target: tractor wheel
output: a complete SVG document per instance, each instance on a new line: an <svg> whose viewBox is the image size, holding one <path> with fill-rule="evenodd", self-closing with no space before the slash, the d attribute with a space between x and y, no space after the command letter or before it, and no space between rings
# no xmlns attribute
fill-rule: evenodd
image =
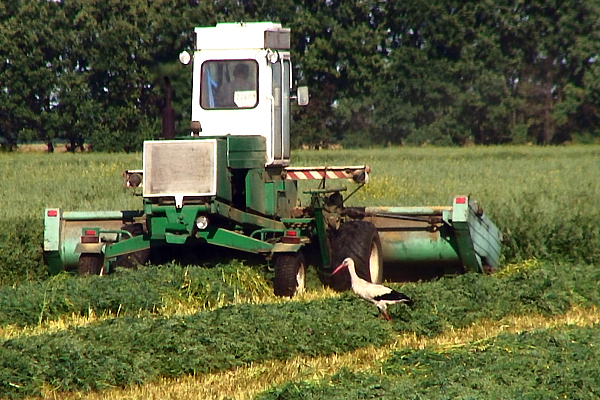
<svg viewBox="0 0 600 400"><path fill-rule="evenodd" d="M358 276L372 283L381 283L383 279L383 263L381 245L378 233L376 228L372 223L364 221L350 221L341 225L338 234L333 243L332 258L332 263L331 267L335 268L342 263L345 258L351 257L355 264L355 269ZM351 288L351 282L349 272L346 270L331 276L329 284L334 290L341 291L347 290Z"/></svg>
<svg viewBox="0 0 600 400"><path fill-rule="evenodd" d="M78 263L78 275L104 275L104 255L101 253L82 253L79 258Z"/></svg>
<svg viewBox="0 0 600 400"><path fill-rule="evenodd" d="M151 253L150 249L146 249L144 250L140 250L126 255L118 256L115 262L114 266L119 267L133 269L137 269L138 265L143 265L149 261ZM145 234L144 233L143 225L139 223L130 224L124 225L120 228L130 233L132 237Z"/></svg>
<svg viewBox="0 0 600 400"><path fill-rule="evenodd" d="M305 277L306 267L304 257L301 251L294 253L283 253L277 256L275 264L274 289L274 295L292 297L296 294L303 292L305 287Z"/></svg>

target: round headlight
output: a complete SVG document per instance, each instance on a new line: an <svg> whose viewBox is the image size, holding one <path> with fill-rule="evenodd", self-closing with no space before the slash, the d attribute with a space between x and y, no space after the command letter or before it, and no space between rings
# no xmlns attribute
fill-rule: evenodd
<svg viewBox="0 0 600 400"><path fill-rule="evenodd" d="M142 182L142 178L141 174L135 173L128 175L127 186L132 187L139 187Z"/></svg>
<svg viewBox="0 0 600 400"><path fill-rule="evenodd" d="M195 222L196 223L196 227L200 230L202 230L206 229L209 224L209 221L207 217L205 216L198 216Z"/></svg>
<svg viewBox="0 0 600 400"><path fill-rule="evenodd" d="M187 65L190 63L191 59L191 55L186 51L182 51L179 55L179 59L180 61L183 65Z"/></svg>
<svg viewBox="0 0 600 400"><path fill-rule="evenodd" d="M267 54L266 56L268 61L273 64L277 63L279 61L280 57L279 53L277 51L269 50L271 49L267 50Z"/></svg>

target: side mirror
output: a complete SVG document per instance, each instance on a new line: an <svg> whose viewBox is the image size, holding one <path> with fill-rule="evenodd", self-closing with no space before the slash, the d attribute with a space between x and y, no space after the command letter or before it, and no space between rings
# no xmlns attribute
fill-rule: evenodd
<svg viewBox="0 0 600 400"><path fill-rule="evenodd" d="M298 105L303 106L304 106L308 105L309 101L309 91L307 86L300 86L302 87L298 87L297 94L297 101Z"/></svg>

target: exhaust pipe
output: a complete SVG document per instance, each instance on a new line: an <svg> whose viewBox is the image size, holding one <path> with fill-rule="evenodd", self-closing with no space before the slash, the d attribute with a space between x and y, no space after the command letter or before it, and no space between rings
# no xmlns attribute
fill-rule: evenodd
<svg viewBox="0 0 600 400"><path fill-rule="evenodd" d="M162 137L166 139L174 139L175 135L174 108L173 110L172 105L172 92L170 79L166 76L164 77L166 90L165 101L165 105L162 111Z"/></svg>

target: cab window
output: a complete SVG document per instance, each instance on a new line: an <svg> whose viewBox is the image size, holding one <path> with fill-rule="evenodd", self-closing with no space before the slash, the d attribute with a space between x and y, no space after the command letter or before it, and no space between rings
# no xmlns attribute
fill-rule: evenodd
<svg viewBox="0 0 600 400"><path fill-rule="evenodd" d="M202 89L200 102L203 109L227 109L250 108L256 107L258 100L258 66L256 60L215 60L204 62L201 69L202 77Z"/></svg>

